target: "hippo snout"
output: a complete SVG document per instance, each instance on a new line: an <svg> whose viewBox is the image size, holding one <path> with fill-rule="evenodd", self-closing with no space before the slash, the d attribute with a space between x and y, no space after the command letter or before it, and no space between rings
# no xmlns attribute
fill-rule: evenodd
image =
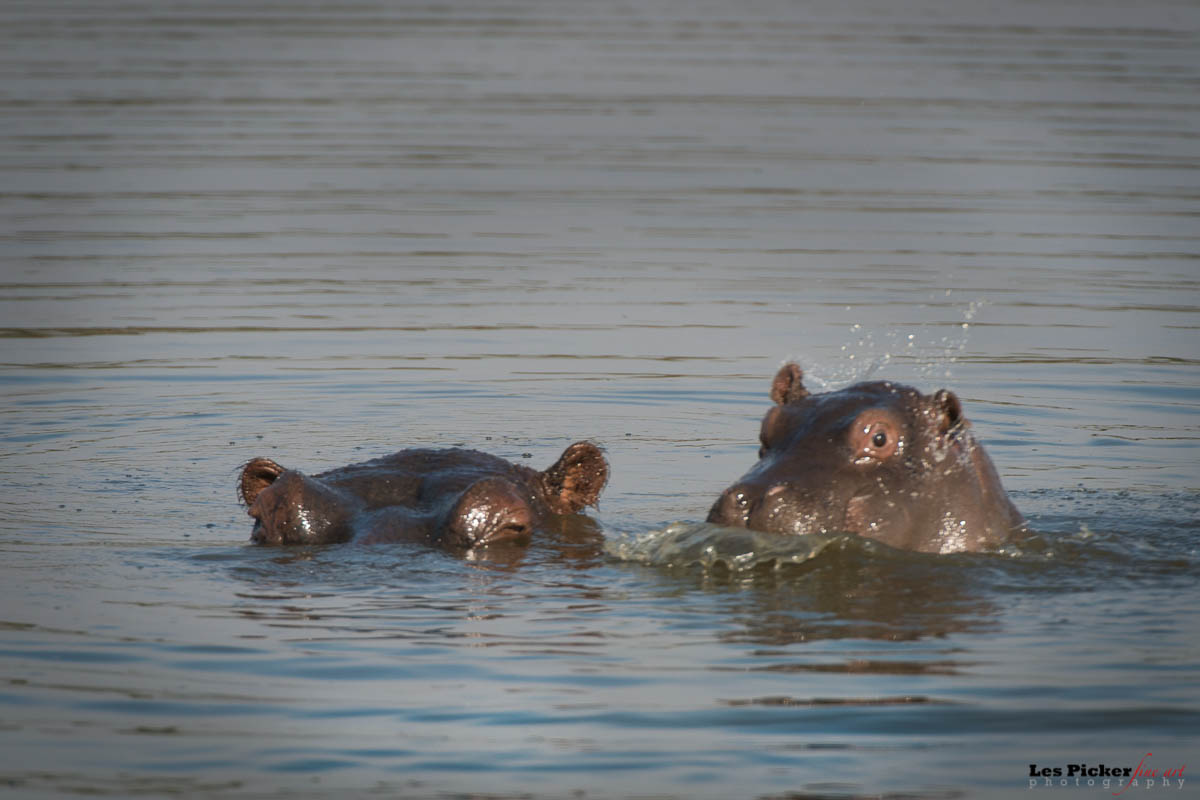
<svg viewBox="0 0 1200 800"><path fill-rule="evenodd" d="M736 527L744 527L771 532L802 534L845 530L846 506L845 499L834 496L834 492L826 491L796 482L788 481L758 486L746 483L736 484L725 491L714 505L708 517L709 522Z"/></svg>
<svg viewBox="0 0 1200 800"><path fill-rule="evenodd" d="M744 485L738 484L726 489L711 508L707 518L707 522L734 527L746 527L748 522L752 494L750 488Z"/></svg>

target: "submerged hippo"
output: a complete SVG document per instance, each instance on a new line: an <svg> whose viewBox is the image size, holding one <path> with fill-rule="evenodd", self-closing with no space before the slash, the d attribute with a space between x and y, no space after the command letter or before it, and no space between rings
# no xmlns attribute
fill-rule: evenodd
<svg viewBox="0 0 1200 800"><path fill-rule="evenodd" d="M523 538L552 514L571 514L595 504L608 478L608 466L600 448L589 442L577 442L569 446L554 465L542 472L478 451L459 449L410 449L364 463L347 466L310 476L260 457L244 465L238 491L255 522L251 539L260 544L310 544L344 542L422 541L460 549Z"/></svg>
<svg viewBox="0 0 1200 800"><path fill-rule="evenodd" d="M897 548L940 553L983 549L1002 543L1024 520L1010 501L987 454L970 431L957 396L944 389L931 396L892 382L860 383L838 391L810 394L802 384L802 370L789 362L775 376L770 395L775 404L761 424L759 462L716 501L708 516L708 522L779 533L847 532L875 539Z"/></svg>

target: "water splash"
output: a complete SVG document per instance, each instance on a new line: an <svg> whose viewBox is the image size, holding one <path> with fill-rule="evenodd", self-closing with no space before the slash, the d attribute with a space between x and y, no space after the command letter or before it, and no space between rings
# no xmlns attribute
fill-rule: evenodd
<svg viewBox="0 0 1200 800"><path fill-rule="evenodd" d="M972 323L989 301L983 299L971 300L959 311L960 317L948 331L945 323L891 326L880 331L873 330L858 321L849 324L846 342L841 345L838 357L832 360L801 356L791 358L804 366L806 383L815 391L832 391L851 384L876 378L887 368L901 380L929 382L953 378L953 367L963 354L969 341ZM953 289L946 289L944 297L952 297ZM847 315L854 312L854 306L846 306Z"/></svg>
<svg viewBox="0 0 1200 800"><path fill-rule="evenodd" d="M833 543L847 537L827 535L786 535L723 527L707 523L691 523L677 522L659 530L637 533L624 533L612 536L606 541L605 550L611 556L620 560L669 567L701 566L706 569L723 568L733 572L747 572L767 565L779 568L788 564L802 564L816 557Z"/></svg>

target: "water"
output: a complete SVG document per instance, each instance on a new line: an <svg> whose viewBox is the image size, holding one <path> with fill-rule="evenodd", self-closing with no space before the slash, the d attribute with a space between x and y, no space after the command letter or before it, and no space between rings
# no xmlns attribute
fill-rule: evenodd
<svg viewBox="0 0 1200 800"><path fill-rule="evenodd" d="M1112 797L1116 786L1029 786L1030 767L1147 765L1161 773L1192 761L1200 739L1198 465L1200 14L1192 2L906 3L419 3L13 2L0 13L0 784L11 797L821 797ZM994 554L919 556L841 538L719 534L699 524L716 495L752 463L770 377L785 359L800 359L814 388L869 376L955 389L1035 533ZM464 559L414 546L255 549L234 488L239 465L258 454L312 472L414 446L471 446L542 468L579 437L605 446L614 476L592 521L545 533L532 546Z"/></svg>

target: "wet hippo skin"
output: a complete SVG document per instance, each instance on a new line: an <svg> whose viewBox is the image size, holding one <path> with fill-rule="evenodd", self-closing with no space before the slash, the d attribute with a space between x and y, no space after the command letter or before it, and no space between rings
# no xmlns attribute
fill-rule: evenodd
<svg viewBox="0 0 1200 800"><path fill-rule="evenodd" d="M259 544L309 544L343 542L421 541L462 550L496 542L524 539L552 514L573 514L596 502L608 478L608 465L600 448L587 441L570 445L555 464L542 472L478 451L459 449L415 449L309 476L260 457L244 465L238 491L255 523L250 539Z"/></svg>
<svg viewBox="0 0 1200 800"><path fill-rule="evenodd" d="M799 534L823 532L855 533L898 548L941 553L986 549L1001 544L1024 520L1010 501L986 452L971 432L957 396L945 389L928 396L910 387L888 382L860 383L838 391L810 394L803 385L801 368L789 362L774 377L770 395L775 404L761 422L759 462L716 501L708 516L709 522L764 531Z"/></svg>

